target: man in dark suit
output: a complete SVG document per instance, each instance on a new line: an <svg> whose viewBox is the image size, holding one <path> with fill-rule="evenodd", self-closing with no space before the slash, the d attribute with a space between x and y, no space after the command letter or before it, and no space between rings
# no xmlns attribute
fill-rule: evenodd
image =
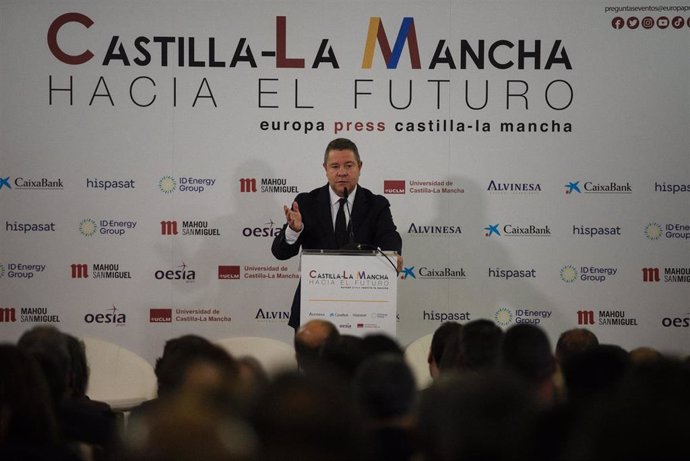
<svg viewBox="0 0 690 461"><path fill-rule="evenodd" d="M284 206L286 221L281 233L273 240L272 253L278 260L286 260L298 254L301 249L338 249L354 242L401 253L402 241L393 221L388 200L358 185L362 164L357 147L351 140L339 138L330 142L325 150L323 166L329 183L308 193L302 193L297 196L291 207ZM300 287L298 286L292 304L289 325L296 329L300 322ZM402 257L398 255L397 264L398 272L402 267Z"/></svg>

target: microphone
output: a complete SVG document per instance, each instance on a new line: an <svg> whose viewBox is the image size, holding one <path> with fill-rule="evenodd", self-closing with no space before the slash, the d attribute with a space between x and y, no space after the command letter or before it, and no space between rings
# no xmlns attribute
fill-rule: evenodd
<svg viewBox="0 0 690 461"><path fill-rule="evenodd" d="M349 206L349 202L347 201L349 193L346 186L343 191L343 198L346 200L345 205L347 213L348 225L347 224L348 238L348 243L351 244L355 243L354 240L354 235L351 215L351 211Z"/></svg>
<svg viewBox="0 0 690 461"><path fill-rule="evenodd" d="M397 265L389 256L385 254L381 248L375 245L362 243L357 243L351 242L343 247L342 250L355 251L368 252L370 251L379 254L387 260L394 269L396 274L400 274L397 268Z"/></svg>

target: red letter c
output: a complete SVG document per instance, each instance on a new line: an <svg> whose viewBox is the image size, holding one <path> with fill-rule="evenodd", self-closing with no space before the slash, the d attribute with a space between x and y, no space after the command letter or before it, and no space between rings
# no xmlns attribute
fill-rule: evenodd
<svg viewBox="0 0 690 461"><path fill-rule="evenodd" d="M77 22L89 28L94 22L88 17L80 13L73 12L64 14L55 19L48 30L47 37L48 46L54 56L59 60L67 64L76 65L85 63L93 57L93 53L88 49L83 53L79 55L71 55L64 52L59 46L57 42L57 35L60 28L68 22Z"/></svg>

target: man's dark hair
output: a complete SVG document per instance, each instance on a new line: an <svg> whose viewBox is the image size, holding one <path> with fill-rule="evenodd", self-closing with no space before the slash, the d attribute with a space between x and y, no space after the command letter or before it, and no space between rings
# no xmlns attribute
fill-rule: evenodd
<svg viewBox="0 0 690 461"><path fill-rule="evenodd" d="M361 163L361 161L358 149L354 142L346 138L336 138L330 142L326 148L324 155L324 164L325 166L328 160L329 152L333 150L350 150L353 152L358 163Z"/></svg>
<svg viewBox="0 0 690 461"><path fill-rule="evenodd" d="M432 338L431 347L430 345L431 356L437 365L441 363L441 358L451 336L458 333L462 327L460 323L453 321L448 321L441 324L435 331Z"/></svg>
<svg viewBox="0 0 690 461"><path fill-rule="evenodd" d="M484 371L492 369L497 365L500 354L500 347L503 334L502 330L490 320L479 319L468 322L460 329L456 337L457 341L451 341L446 349L442 358L442 368L446 370L453 367L460 371ZM454 363L448 363L449 359Z"/></svg>
<svg viewBox="0 0 690 461"><path fill-rule="evenodd" d="M358 369L353 382L353 390L355 398L367 415L375 420L382 420L404 416L410 414L415 407L417 392L415 379L408 365L400 355L394 354L379 354L365 360Z"/></svg>
<svg viewBox="0 0 690 461"><path fill-rule="evenodd" d="M70 382L69 392L71 397L81 398L85 396L88 387L89 371L84 342L77 338L69 334L65 334L68 349L70 358L70 371L69 376Z"/></svg>
<svg viewBox="0 0 690 461"><path fill-rule="evenodd" d="M224 349L197 335L185 335L170 340L165 344L163 356L156 361L155 372L158 382L158 395L162 396L176 391L183 383L187 372L191 365L201 362L212 363L233 377L239 373L237 363Z"/></svg>
<svg viewBox="0 0 690 461"><path fill-rule="evenodd" d="M379 333L377 334L369 334L365 336L362 341L362 346L367 357L371 357L383 354L393 354L401 357L404 355L404 351L398 342L389 335Z"/></svg>
<svg viewBox="0 0 690 461"><path fill-rule="evenodd" d="M575 328L565 331L560 335L556 345L555 355L562 367L566 366L567 362L574 356L596 347L599 343L597 336L589 330L584 328Z"/></svg>
<svg viewBox="0 0 690 461"><path fill-rule="evenodd" d="M568 366L563 368L563 375L570 400L580 402L586 399L590 401L594 399L610 397L614 392L629 370L629 360L628 353L618 345L597 345L590 349L574 356L567 362Z"/></svg>
<svg viewBox="0 0 690 461"><path fill-rule="evenodd" d="M506 369L531 382L539 382L550 377L556 369L548 337L542 329L534 325L526 324L517 324L506 331L502 343L502 362Z"/></svg>
<svg viewBox="0 0 690 461"><path fill-rule="evenodd" d="M19 339L17 344L19 348L37 361L47 380L54 403L56 407L66 396L68 378L70 367L70 358L67 343L66 336L55 327L40 325L25 332Z"/></svg>

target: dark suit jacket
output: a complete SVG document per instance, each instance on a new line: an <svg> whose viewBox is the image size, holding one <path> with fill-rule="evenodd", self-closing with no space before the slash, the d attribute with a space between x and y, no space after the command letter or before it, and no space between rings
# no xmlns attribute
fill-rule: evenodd
<svg viewBox="0 0 690 461"><path fill-rule="evenodd" d="M297 241L291 245L285 241L284 233L287 223L283 227L283 231L273 240L272 253L278 260L286 260L300 253L300 248L305 249L337 249L330 202L329 185L324 186L298 195L295 200L298 204L304 227ZM353 205L350 224L355 242L375 246L385 250L393 250L401 253L402 241L393 221L388 200L380 195L376 195L369 190L358 185ZM299 327L300 317L300 287L298 287L292 302L290 318L288 324L294 328Z"/></svg>

